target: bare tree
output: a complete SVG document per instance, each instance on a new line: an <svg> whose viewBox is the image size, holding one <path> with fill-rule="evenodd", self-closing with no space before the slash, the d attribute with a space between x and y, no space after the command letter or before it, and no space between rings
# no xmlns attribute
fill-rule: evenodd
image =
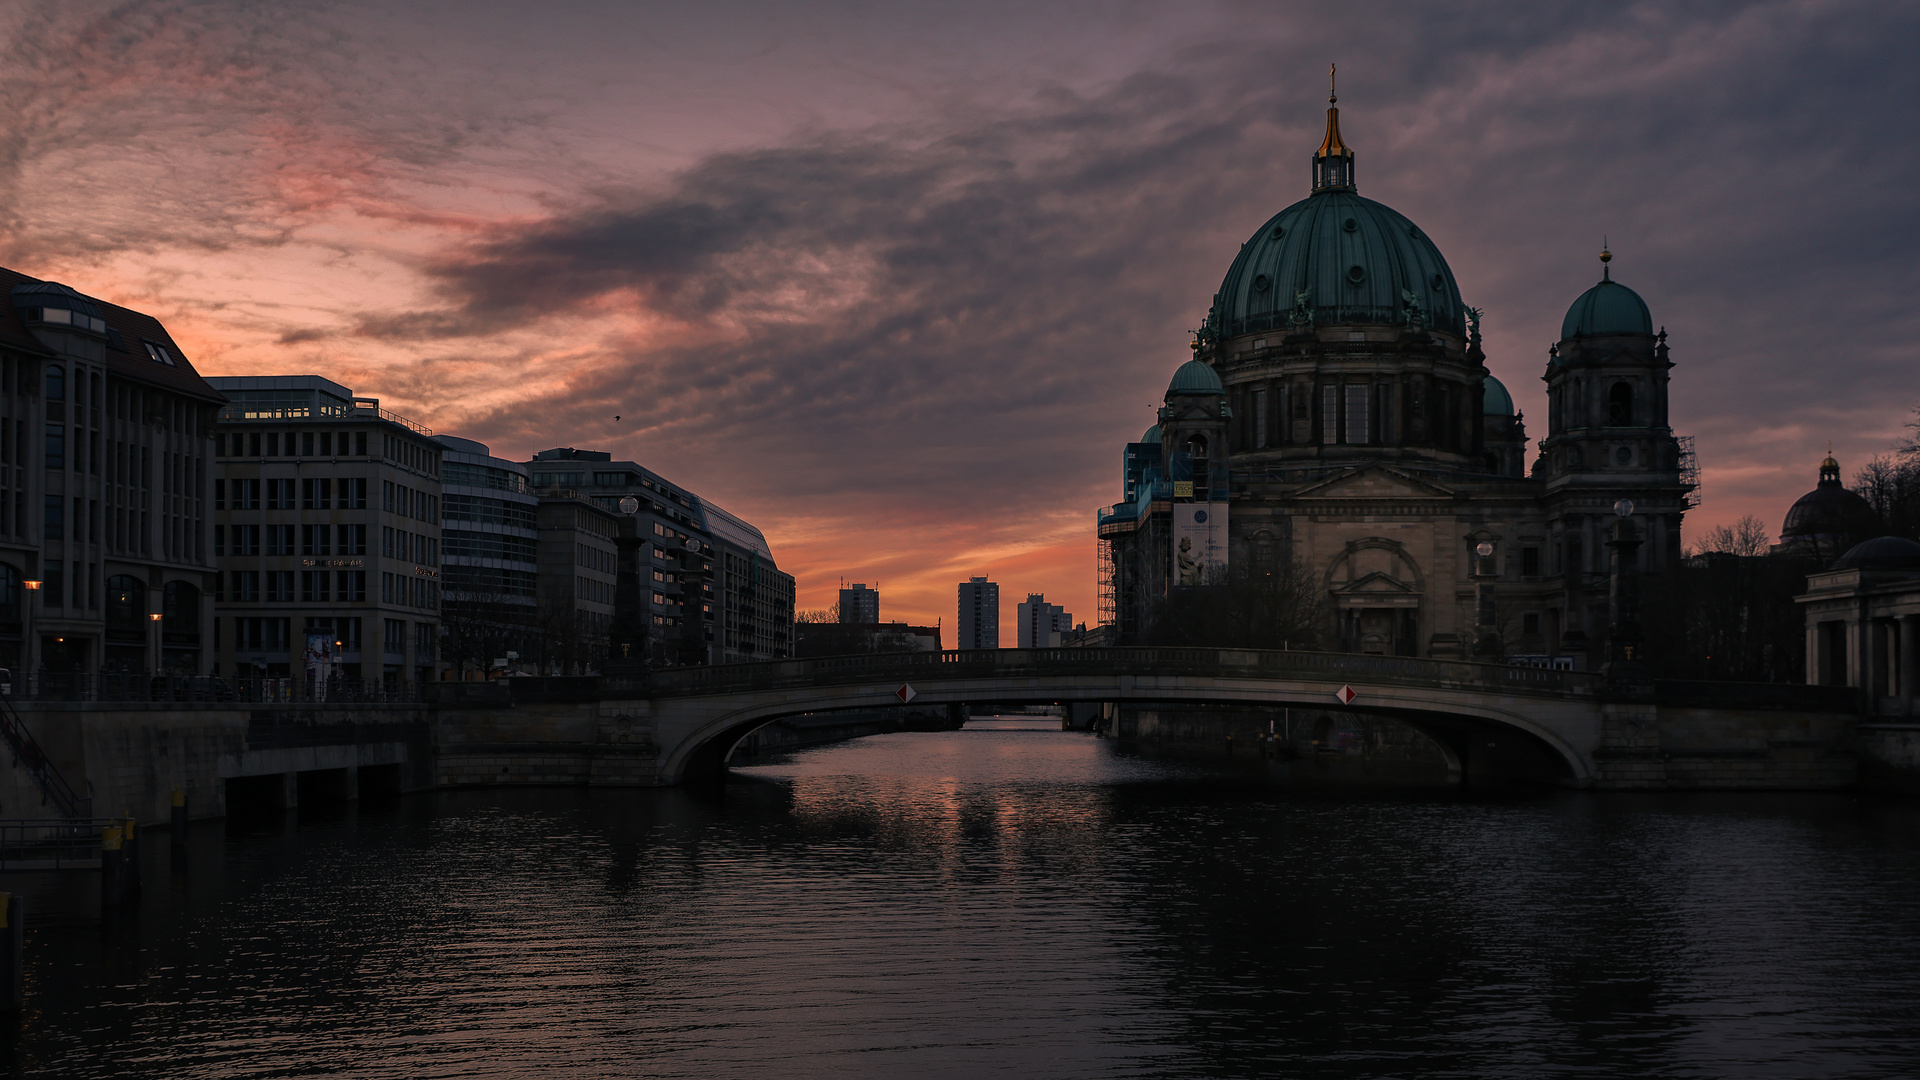
<svg viewBox="0 0 1920 1080"><path fill-rule="evenodd" d="M1266 573L1247 572L1217 576L1217 583L1198 587L1176 588L1153 605L1138 643L1146 645L1230 647L1262 649L1311 649L1319 647L1331 629L1331 606L1324 590L1310 570L1291 562Z"/></svg>
<svg viewBox="0 0 1920 1080"><path fill-rule="evenodd" d="M1708 529L1701 535L1698 544L1687 549L1684 553L1687 557L1712 552L1748 557L1766 555L1769 549L1770 538L1763 522L1753 515L1744 515L1733 526L1719 525Z"/></svg>

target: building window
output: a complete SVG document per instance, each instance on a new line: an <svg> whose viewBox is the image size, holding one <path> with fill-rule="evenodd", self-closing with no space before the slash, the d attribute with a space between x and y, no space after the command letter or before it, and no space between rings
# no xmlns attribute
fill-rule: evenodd
<svg viewBox="0 0 1920 1080"><path fill-rule="evenodd" d="M270 556L287 556L295 554L294 545L294 526L290 524L273 524L265 526L266 544L266 554Z"/></svg>
<svg viewBox="0 0 1920 1080"><path fill-rule="evenodd" d="M43 534L45 538L52 539L64 538L64 499L57 495L49 495L44 497L44 523Z"/></svg>
<svg viewBox="0 0 1920 1080"><path fill-rule="evenodd" d="M1523 576L1538 576L1540 572L1540 549L1536 547L1523 547L1521 552L1522 560L1522 567L1521 571Z"/></svg>
<svg viewBox="0 0 1920 1080"><path fill-rule="evenodd" d="M260 597L260 575L258 571L234 571L231 578L232 584L231 593L232 601L238 603L258 602Z"/></svg>
<svg viewBox="0 0 1920 1080"><path fill-rule="evenodd" d="M65 469L65 427L61 424L47 424L45 430L45 467L49 469Z"/></svg>
<svg viewBox="0 0 1920 1080"><path fill-rule="evenodd" d="M332 526L323 525L301 525L301 554L309 556L322 556L330 554L329 538Z"/></svg>
<svg viewBox="0 0 1920 1080"><path fill-rule="evenodd" d="M249 524L232 526L232 546L231 553L236 556L258 556L259 549L260 526Z"/></svg>
<svg viewBox="0 0 1920 1080"><path fill-rule="evenodd" d="M1255 389L1252 394L1252 402L1253 444L1256 449L1265 449L1268 444L1268 392L1263 389Z"/></svg>
<svg viewBox="0 0 1920 1080"><path fill-rule="evenodd" d="M403 654L405 646L405 630L406 624L404 620L386 619L383 623L383 652L397 656Z"/></svg>
<svg viewBox="0 0 1920 1080"><path fill-rule="evenodd" d="M330 602L330 571L321 571L301 571L301 601L308 603Z"/></svg>
<svg viewBox="0 0 1920 1080"><path fill-rule="evenodd" d="M294 601L294 572L290 570L275 570L266 572L267 593L266 598L269 602L290 603Z"/></svg>
<svg viewBox="0 0 1920 1080"><path fill-rule="evenodd" d="M1340 388L1337 383L1323 384L1321 416L1322 433L1321 442L1327 445L1339 443L1340 420Z"/></svg>
<svg viewBox="0 0 1920 1080"><path fill-rule="evenodd" d="M1613 426L1630 426L1633 422L1633 387L1628 383L1623 381L1614 383L1610 390L1608 401L1608 425Z"/></svg>
<svg viewBox="0 0 1920 1080"><path fill-rule="evenodd" d="M1369 387L1363 384L1350 384L1345 387L1346 408L1344 441L1350 444L1363 445L1370 441L1369 420Z"/></svg>

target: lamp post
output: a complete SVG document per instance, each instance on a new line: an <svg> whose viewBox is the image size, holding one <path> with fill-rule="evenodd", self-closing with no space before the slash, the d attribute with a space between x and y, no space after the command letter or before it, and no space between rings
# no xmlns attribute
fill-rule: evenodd
<svg viewBox="0 0 1920 1080"><path fill-rule="evenodd" d="M1474 651L1475 658L1485 660L1497 660L1503 651L1497 628L1496 609L1493 583L1497 576L1493 557L1495 550L1493 543L1482 541L1473 549L1476 556L1474 578L1477 584L1477 630Z"/></svg>
<svg viewBox="0 0 1920 1080"><path fill-rule="evenodd" d="M152 629L151 635L153 643L153 674L157 676L161 673L162 662L161 624L165 614L159 612L153 612L148 615Z"/></svg>
<svg viewBox="0 0 1920 1080"><path fill-rule="evenodd" d="M26 671L21 674L21 684L29 694L36 688L27 680L28 676L36 672L38 667L38 643L35 629L38 598L43 584L42 580L24 580L22 583L27 592L24 602L23 653L20 660Z"/></svg>

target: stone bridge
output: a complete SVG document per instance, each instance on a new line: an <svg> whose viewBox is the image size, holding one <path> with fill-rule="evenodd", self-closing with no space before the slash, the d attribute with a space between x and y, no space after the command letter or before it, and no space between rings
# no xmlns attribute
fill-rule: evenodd
<svg viewBox="0 0 1920 1080"><path fill-rule="evenodd" d="M1517 666L1332 653L1183 648L1080 648L962 651L867 655L653 671L645 697L600 689L595 740L606 746L601 767L609 782L672 784L720 773L738 743L758 727L787 715L899 705L897 690L910 685L919 709L970 703L1097 703L1312 708L1316 713L1348 710L1406 720L1438 741L1463 777L1478 759L1569 786L1669 787L1676 755L1722 780L1684 786L1840 786L1852 781L1845 743L1853 722L1848 701L1823 687L1661 683L1653 696L1612 694L1597 675ZM1780 765L1807 766L1803 781L1780 776ZM1357 692L1351 705L1340 705L1335 695L1345 685Z"/></svg>

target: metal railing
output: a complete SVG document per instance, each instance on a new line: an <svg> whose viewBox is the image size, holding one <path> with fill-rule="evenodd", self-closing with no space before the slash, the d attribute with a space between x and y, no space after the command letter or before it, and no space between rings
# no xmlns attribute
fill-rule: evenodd
<svg viewBox="0 0 1920 1080"><path fill-rule="evenodd" d="M97 869L100 863L104 829L126 825L126 819L99 819L82 817L62 819L0 819L0 870L66 870Z"/></svg>
<svg viewBox="0 0 1920 1080"><path fill-rule="evenodd" d="M1496 664L1340 653L1201 648L1099 648L989 650L872 654L715 666L656 669L648 672L652 692L663 695L693 695L846 683L851 680L956 677L1025 677L1085 674L1130 675L1194 675L1231 677L1365 680L1372 683L1557 694L1592 693L1600 683L1594 674Z"/></svg>
<svg viewBox="0 0 1920 1080"><path fill-rule="evenodd" d="M43 802L51 803L63 817L71 819L82 817L91 811L91 800L80 795L65 779L34 739L9 702L0 697L0 736L4 738L11 752L13 765L28 772L42 792Z"/></svg>
<svg viewBox="0 0 1920 1080"><path fill-rule="evenodd" d="M240 677L38 672L14 675L10 696L14 702L29 702L305 704L418 703L421 699L420 684L410 680L369 682L336 678L320 684L308 677Z"/></svg>

